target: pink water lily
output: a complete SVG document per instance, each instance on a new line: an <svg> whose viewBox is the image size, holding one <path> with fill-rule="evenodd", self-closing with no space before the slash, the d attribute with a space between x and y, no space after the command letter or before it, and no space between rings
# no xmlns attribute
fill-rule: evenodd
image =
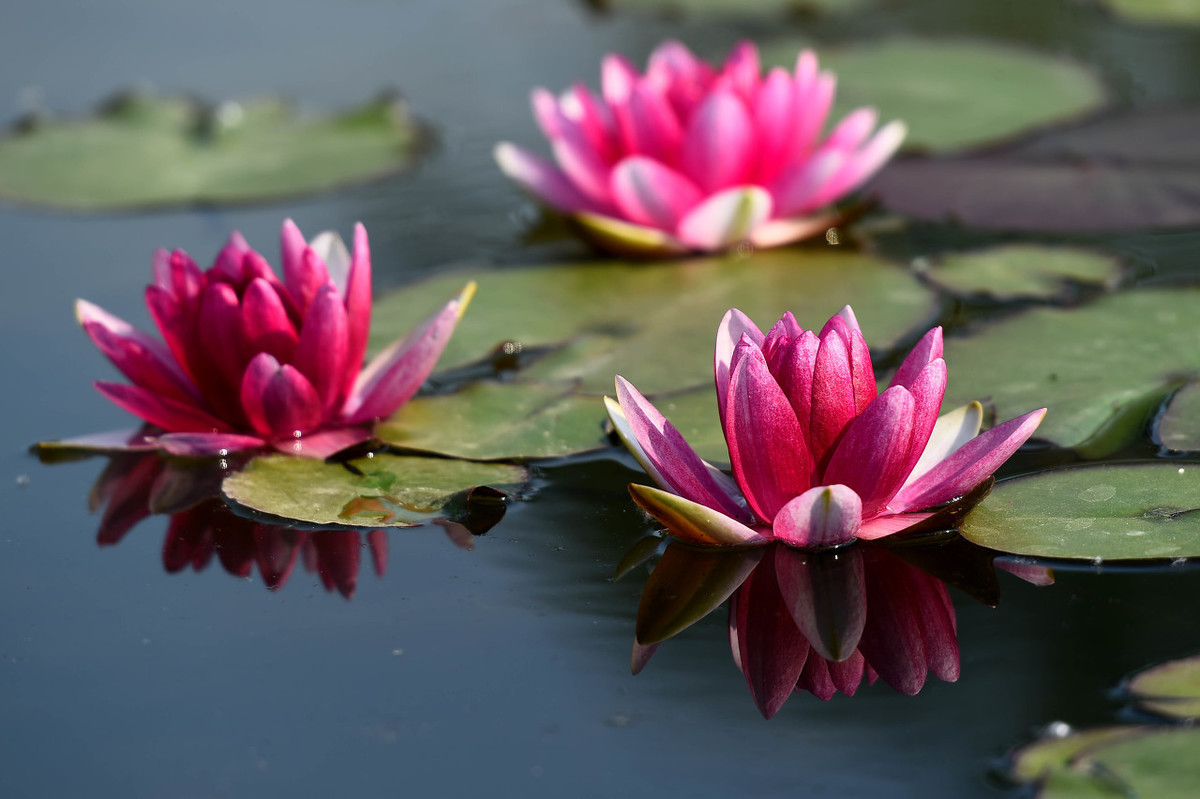
<svg viewBox="0 0 1200 799"><path fill-rule="evenodd" d="M822 138L835 92L835 76L819 69L816 55L808 49L799 54L793 71L777 68L762 76L756 47L748 41L737 45L720 70L697 58L681 43L667 40L652 53L644 75L620 55L607 55L601 69L601 97L579 83L557 98L541 87L533 92L532 103L536 120L552 146L556 165L506 141L496 146L495 157L503 172L547 204L574 219L591 240L608 250L643 256L720 251L745 242L757 247L773 247L822 233L840 219L830 206L865 183L899 148L907 129L895 120L876 131L877 113L871 108L855 109Z"/></svg>
<svg viewBox="0 0 1200 799"><path fill-rule="evenodd" d="M878 392L868 349L853 311L847 306L817 333L803 329L789 312L765 334L742 312L731 308L718 328L714 366L718 407L733 473L732 479L700 458L665 417L625 379L616 377L617 401L606 398L609 414L620 437L661 489L633 483L629 487L635 501L679 538L707 545L742 546L777 540L801 548L825 548L860 539L877 539L903 531L930 518L929 509L962 496L985 480L1033 434L1046 410L1038 409L979 434L983 408L975 402L939 417L947 380L940 327L926 333L894 374L886 391Z"/></svg>
<svg viewBox="0 0 1200 799"><path fill-rule="evenodd" d="M263 257L234 232L211 268L203 272L185 252L158 250L153 261L154 282L146 290L146 303L164 341L158 340L85 300L77 301L77 317L92 340L133 385L97 380L96 388L116 404L164 432L145 440L174 455L203 456L270 446L285 452L320 458L369 438L375 421L390 415L415 394L433 369L476 288L472 284L363 368L371 312L371 267L367 233L360 223L355 229L353 256L335 233L323 233L309 244L290 219L282 227L282 281Z"/></svg>

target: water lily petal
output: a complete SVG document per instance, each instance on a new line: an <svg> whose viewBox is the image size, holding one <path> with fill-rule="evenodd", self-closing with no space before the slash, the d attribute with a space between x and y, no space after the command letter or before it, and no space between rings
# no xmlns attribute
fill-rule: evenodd
<svg viewBox="0 0 1200 799"><path fill-rule="evenodd" d="M559 135L559 103L552 93L541 87L537 87L531 91L530 97L531 105L535 119L545 137L553 142Z"/></svg>
<svg viewBox="0 0 1200 799"><path fill-rule="evenodd" d="M753 123L744 102L733 93L717 91L709 95L689 120L679 156L681 169L706 193L712 193L748 182L756 152L756 143Z"/></svg>
<svg viewBox="0 0 1200 799"><path fill-rule="evenodd" d="M611 162L595 149L591 141L581 127L560 113L559 125L559 136L553 140L552 145L556 161L573 186L583 194L599 209L608 209L612 204L610 185Z"/></svg>
<svg viewBox="0 0 1200 799"><path fill-rule="evenodd" d="M907 389L897 386L888 389L871 403L865 411L851 422L834 450L824 474L823 483L843 483L856 491L862 500L862 517L867 520L879 514L905 477L913 423L914 399Z"/></svg>
<svg viewBox="0 0 1200 799"><path fill-rule="evenodd" d="M753 128L756 133L754 178L757 183L768 184L790 163L795 128L799 115L794 112L795 93L792 78L786 70L777 67L769 73L755 99L753 110Z"/></svg>
<svg viewBox="0 0 1200 799"><path fill-rule="evenodd" d="M353 393L348 399L343 414L346 424L357 424L389 416L414 395L435 367L437 361L476 290L476 284L470 281L460 294L414 328L403 338L379 353L360 374Z"/></svg>
<svg viewBox="0 0 1200 799"><path fill-rule="evenodd" d="M306 432L319 428L322 418L322 413L320 396L309 380L300 371L290 364L283 364L270 379L263 390L262 397L263 412L275 438L292 438L298 432Z"/></svg>
<svg viewBox="0 0 1200 799"><path fill-rule="evenodd" d="M272 426L263 404L263 397L267 387L280 368L280 361L269 353L263 352L252 358L244 373L239 391L239 397L244 415L252 428L262 435L268 437L272 435Z"/></svg>
<svg viewBox="0 0 1200 799"><path fill-rule="evenodd" d="M835 552L809 553L782 547L775 553L776 576L785 605L798 627L821 658L835 662L846 661L854 655L863 631L867 614L864 565L860 547L849 547Z"/></svg>
<svg viewBox="0 0 1200 799"><path fill-rule="evenodd" d="M841 170L824 187L817 197L821 204L834 201L840 196L855 190L865 183L891 158L900 147L907 134L907 127L901 121L893 121L879 130L861 150L849 156Z"/></svg>
<svg viewBox="0 0 1200 799"><path fill-rule="evenodd" d="M835 445L858 413L855 394L855 371L852 364L851 347L844 336L829 330L828 325L821 335L814 362L811 384L811 401L807 439L816 463L822 468L831 456ZM797 394L798 390L792 390L789 395Z"/></svg>
<svg viewBox="0 0 1200 799"><path fill-rule="evenodd" d="M774 200L774 212L776 217L784 218L801 216L817 208L822 204L820 197L823 187L844 167L846 156L837 150L817 153L812 158L797 163L781 172L770 185L770 192Z"/></svg>
<svg viewBox="0 0 1200 799"><path fill-rule="evenodd" d="M769 371L761 349L744 335L733 357L734 364L728 392L724 428L734 475L756 515L768 524L787 502L807 490L812 468L809 451L789 401Z"/></svg>
<svg viewBox="0 0 1200 799"><path fill-rule="evenodd" d="M943 341L942 328L938 326L933 328L923 335L899 367L889 383L889 387L898 385L907 387L911 385L917 376L930 362L943 357Z"/></svg>
<svg viewBox="0 0 1200 799"><path fill-rule="evenodd" d="M741 41L734 47L723 66L721 76L743 101L749 104L753 102L759 90L760 61L757 49L752 41Z"/></svg>
<svg viewBox="0 0 1200 799"><path fill-rule="evenodd" d="M822 144L822 148L827 148L832 150L855 151L868 137L874 128L878 118L877 112L872 108L860 108L853 111L842 119Z"/></svg>
<svg viewBox="0 0 1200 799"><path fill-rule="evenodd" d="M362 223L356 223L354 230L354 248L346 283L345 302L348 325L344 393L347 397L352 390L363 363L367 347L372 308L371 285L372 274L369 242L366 230Z"/></svg>
<svg viewBox="0 0 1200 799"><path fill-rule="evenodd" d="M639 644L635 639L633 646L631 657L631 674L635 676L643 670L653 655L661 644L661 642L648 645Z"/></svg>
<svg viewBox="0 0 1200 799"><path fill-rule="evenodd" d="M676 237L660 229L634 224L605 215L589 213L578 213L573 218L586 238L602 248L620 255L638 258L670 257L686 253L689 249Z"/></svg>
<svg viewBox="0 0 1200 799"><path fill-rule="evenodd" d="M653 468L647 471L660 485L686 498L714 509L732 518L748 522L752 521L730 481L719 481L715 479L709 466L695 453L675 427L634 387L622 377L616 376L616 388L619 404L625 421L639 445L640 452Z"/></svg>
<svg viewBox="0 0 1200 799"><path fill-rule="evenodd" d="M304 250L308 247L308 243L300 230L291 218L286 218L282 224L280 240L281 252L281 270L290 289L297 277L288 278L288 275L297 276L302 267L301 262Z"/></svg>
<svg viewBox="0 0 1200 799"><path fill-rule="evenodd" d="M372 433L370 425L331 427L314 433L305 433L298 438L293 435L271 441L272 446L282 453L318 459L324 459L344 450L370 440Z"/></svg>
<svg viewBox="0 0 1200 799"><path fill-rule="evenodd" d="M789 545L809 549L818 549L838 546L853 540L862 522L862 501L856 492L844 485L826 485L812 488L787 502L774 517L772 530L775 537Z"/></svg>
<svg viewBox="0 0 1200 799"><path fill-rule="evenodd" d="M244 293L241 305L241 324L248 350L254 352L268 352L280 361L289 362L293 358L298 340L297 333L279 293L264 279L256 278L251 280Z"/></svg>
<svg viewBox="0 0 1200 799"><path fill-rule="evenodd" d="M1002 464L1033 434L1045 413L1046 409L1039 409L997 426L972 439L947 458L934 466L922 477L900 491L891 503L892 510L899 511L922 509L943 503L963 494L987 478Z"/></svg>
<svg viewBox="0 0 1200 799"><path fill-rule="evenodd" d="M806 239L823 234L830 228L835 226L841 218L839 214L831 212L823 215L796 217L769 220L756 228L751 234L749 242L758 248L771 248Z"/></svg>
<svg viewBox="0 0 1200 799"><path fill-rule="evenodd" d="M161 449L171 455L179 457L208 457L258 449L266 445L266 441L260 437L229 433L168 433L160 436L156 439Z"/></svg>
<svg viewBox="0 0 1200 799"><path fill-rule="evenodd" d="M701 191L683 175L650 158L643 156L632 156L622 160L612 171L609 192L619 211L635 223L673 231L680 219L702 199Z"/></svg>
<svg viewBox="0 0 1200 799"><path fill-rule="evenodd" d="M150 391L157 392L181 401L195 403L199 398L198 392L188 377L179 366L166 346L119 318L84 300L76 300L76 316L86 333L106 357L132 382Z"/></svg>
<svg viewBox="0 0 1200 799"><path fill-rule="evenodd" d="M501 170L509 177L551 207L568 214L586 210L593 210L593 205L568 179L561 170L535 155L508 142L501 142L494 147L494 157Z"/></svg>
<svg viewBox="0 0 1200 799"><path fill-rule="evenodd" d="M772 200L767 191L757 186L743 186L730 188L710 196L691 211L680 222L677 233L680 240L693 249L707 252L723 250L749 238L754 230L771 215Z"/></svg>
<svg viewBox="0 0 1200 799"><path fill-rule="evenodd" d="M911 471L902 488L910 485L922 477L936 465L947 458L979 434L983 413L982 405L977 402L971 402L939 417L917 463Z"/></svg>
<svg viewBox="0 0 1200 799"><path fill-rule="evenodd" d="M632 482L628 487L631 495L636 503L665 526L671 535L685 542L709 546L736 547L761 545L771 540L738 521L718 511L670 492Z"/></svg>
<svg viewBox="0 0 1200 799"><path fill-rule="evenodd" d="M718 328L716 339L714 362L714 370L719 413L723 429L725 420L727 395L731 371L731 360L734 352L743 335L748 336L751 341L760 346L764 341L764 335L754 322L740 310L731 308L725 314Z"/></svg>
<svg viewBox="0 0 1200 799"><path fill-rule="evenodd" d="M889 501L908 481L914 468L922 456L936 424L946 387L947 374L945 361L939 358L928 364L907 388L914 399L913 424L910 445L905 465L901 469L895 484L887 488Z"/></svg>
<svg viewBox="0 0 1200 799"><path fill-rule="evenodd" d="M321 401L322 415L327 415L344 401L344 376L346 368L349 324L341 295L332 281L328 281L314 298L300 332L293 363L306 377L316 390Z"/></svg>
<svg viewBox="0 0 1200 799"><path fill-rule="evenodd" d="M344 295L347 290L348 278L351 266L351 255L340 235L333 231L324 231L315 237L309 244L317 256L325 265L329 276L329 280L333 282L340 294Z"/></svg>
<svg viewBox="0 0 1200 799"><path fill-rule="evenodd" d="M797 157L806 156L812 152L828 117L836 90L836 79L833 74L825 72L815 75L811 82L803 84L797 79L795 107L800 115L795 136L794 152ZM812 60L812 68L816 70L816 60L815 55ZM802 63L806 54L802 53L799 59ZM798 73L802 65L798 62Z"/></svg>
<svg viewBox="0 0 1200 799"><path fill-rule="evenodd" d="M118 406L142 419L167 431L228 431L229 425L200 408L139 387L97 380L94 385L103 395Z"/></svg>

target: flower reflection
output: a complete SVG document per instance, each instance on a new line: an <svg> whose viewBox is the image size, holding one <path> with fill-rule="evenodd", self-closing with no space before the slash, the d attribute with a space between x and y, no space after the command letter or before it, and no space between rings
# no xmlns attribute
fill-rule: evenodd
<svg viewBox="0 0 1200 799"><path fill-rule="evenodd" d="M632 670L640 671L660 644L729 600L729 633L733 659L745 677L756 705L765 718L774 716L794 692L805 691L827 701L836 693L853 696L864 681L873 685L878 679L907 696L920 692L930 675L953 683L961 673L955 613L943 575L990 605L998 601L998 588L992 564L993 553L956 538L951 541L892 550L875 545L856 545L825 552L806 552L778 545L752 550L722 551L703 549L671 541L647 581L639 608ZM1027 566L1025 578L1044 584L1051 579L1050 571Z"/></svg>
<svg viewBox="0 0 1200 799"><path fill-rule="evenodd" d="M241 517L233 513L217 494L226 470L214 462L176 461L148 453L114 455L92 488L89 504L92 511L103 510L97 541L100 546L117 545L137 524L153 514L169 514L170 518L161 554L166 572L201 571L214 559L231 575L248 579L256 569L269 590L278 590L289 580L298 565L318 577L325 588L351 599L356 589L365 544L377 577L386 573L388 550L386 530L304 530ZM457 546L472 549L473 534L460 524L442 520L438 522Z"/></svg>

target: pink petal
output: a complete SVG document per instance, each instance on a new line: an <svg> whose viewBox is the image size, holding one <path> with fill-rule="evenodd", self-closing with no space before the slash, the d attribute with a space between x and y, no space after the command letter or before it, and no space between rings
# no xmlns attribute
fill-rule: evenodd
<svg viewBox="0 0 1200 799"><path fill-rule="evenodd" d="M872 108L860 108L853 111L841 120L822 145L822 150L832 150L855 151L865 141L874 128L878 118L877 112Z"/></svg>
<svg viewBox="0 0 1200 799"><path fill-rule="evenodd" d="M852 367L850 347L843 336L825 330L821 336L813 367L811 388L812 394L808 432L808 440L814 459L819 466L824 467L833 452L834 446L857 414L854 372ZM835 480L825 480L821 482L840 482Z"/></svg>
<svg viewBox="0 0 1200 799"><path fill-rule="evenodd" d="M737 44L723 66L722 77L727 80L729 86L747 103L753 103L758 91L760 68L758 52L753 42L743 41Z"/></svg>
<svg viewBox="0 0 1200 799"><path fill-rule="evenodd" d="M548 139L553 140L559 136L559 115L558 102L552 93L543 88L539 87L532 90L530 98L534 116L544 136Z"/></svg>
<svg viewBox="0 0 1200 799"><path fill-rule="evenodd" d="M377 576L381 578L386 575L388 556L388 545L387 532L382 529L372 529L365 534L372 557L373 568Z"/></svg>
<svg viewBox="0 0 1200 799"><path fill-rule="evenodd" d="M863 501L862 515L864 519L872 518L880 513L905 476L913 423L914 399L904 387L892 387L879 396L868 408L849 425L833 453L823 479L827 484L842 483L856 491Z"/></svg>
<svg viewBox="0 0 1200 799"><path fill-rule="evenodd" d="M843 167L846 156L838 151L819 153L784 170L769 187L775 203L775 216L780 219L808 213L820 206L819 198L823 188Z"/></svg>
<svg viewBox="0 0 1200 799"><path fill-rule="evenodd" d="M263 404L263 398L268 386L280 369L280 361L269 353L263 352L252 358L244 373L239 390L239 398L244 415L252 428L263 436L272 436L272 426Z"/></svg>
<svg viewBox="0 0 1200 799"><path fill-rule="evenodd" d="M230 429L225 423L199 408L155 393L140 387L101 381L95 381L94 386L105 396L120 407L150 423L168 431L222 431Z"/></svg>
<svg viewBox="0 0 1200 799"><path fill-rule="evenodd" d="M812 152L826 121L833 102L836 86L836 78L830 73L820 73L811 82L801 85L798 79L795 107L799 117L796 132L793 152L797 158L806 156ZM813 63L814 69L816 65L814 56Z"/></svg>
<svg viewBox="0 0 1200 799"><path fill-rule="evenodd" d="M936 359L942 358L943 348L942 328L940 326L931 329L923 336L905 359L890 381L889 386L910 386L920 372L931 362Z"/></svg>
<svg viewBox="0 0 1200 799"><path fill-rule="evenodd" d="M749 522L746 512L724 486L716 481L707 466L686 442L676 428L634 387L622 377L616 376L616 389L620 407L639 445L656 472L665 482L664 487L690 500L705 505L734 519Z"/></svg>
<svg viewBox="0 0 1200 799"><path fill-rule="evenodd" d="M904 465L900 470L899 482L888 488L887 502L907 483L912 472L921 458L936 424L946 386L946 365L942 359L936 359L926 366L908 388L914 400L913 423L909 451Z"/></svg>
<svg viewBox="0 0 1200 799"><path fill-rule="evenodd" d="M968 442L948 458L935 466L923 477L898 493L891 503L892 511L923 509L940 504L963 494L992 474L1033 434L1045 413L1046 409L1039 409L997 426Z"/></svg>
<svg viewBox="0 0 1200 799"><path fill-rule="evenodd" d="M293 363L314 387L320 399L323 417L328 415L344 401L344 391L349 325L342 297L331 280L315 296L301 330Z"/></svg>
<svg viewBox="0 0 1200 799"><path fill-rule="evenodd" d="M947 458L979 434L982 420L982 406L976 401L939 416L917 463L906 479L905 487L914 483L936 465Z"/></svg>
<svg viewBox="0 0 1200 799"><path fill-rule="evenodd" d="M337 288L340 294L344 294L347 289L348 277L351 265L351 255L340 235L333 231L323 231L309 243L319 260L325 264L330 280Z"/></svg>
<svg viewBox="0 0 1200 799"><path fill-rule="evenodd" d="M820 345L818 337L810 331L805 331L798 336L780 353L778 363L771 363L772 371L793 408L802 431L806 431L811 427L813 388L816 360ZM810 449L813 444L810 437L809 442Z"/></svg>
<svg viewBox="0 0 1200 799"><path fill-rule="evenodd" d="M250 356L245 350L246 341L242 327L242 316L239 299L234 287L226 283L210 283L202 294L197 322L189 348L207 368L203 370L213 376L197 375L197 382L207 401L223 416L229 416L225 409L229 406L228 387L239 385L242 371Z"/></svg>
<svg viewBox="0 0 1200 799"><path fill-rule="evenodd" d="M321 402L317 391L303 374L290 364L283 364L267 383L262 394L262 406L265 417L275 437L287 439L295 436L295 432L306 432L318 428L322 420Z"/></svg>
<svg viewBox="0 0 1200 799"><path fill-rule="evenodd" d="M554 140L552 145L557 163L574 187L590 199L598 209L611 207L610 188L610 178L611 164L593 145L586 134L578 124L560 114L559 125L559 137Z"/></svg>
<svg viewBox="0 0 1200 799"><path fill-rule="evenodd" d="M193 380L195 374L190 359L189 340L193 320L181 301L171 292L157 285L151 285L146 288L144 296L147 307L156 325L174 360L189 379Z"/></svg>
<svg viewBox="0 0 1200 799"><path fill-rule="evenodd" d="M864 522L857 533L857 537L862 540L875 540L901 532L933 516L933 513L901 513L903 514L881 515Z"/></svg>
<svg viewBox="0 0 1200 799"><path fill-rule="evenodd" d="M218 254L212 267L211 271L220 276L225 280L238 286L242 285L244 281L243 261L245 254L251 251L250 247L240 233L235 231L229 238L226 244Z"/></svg>
<svg viewBox="0 0 1200 799"><path fill-rule="evenodd" d="M587 87L581 84L577 84L562 96L558 106L563 116L577 124L586 137L592 148L605 163L611 163L617 159L619 152L615 122L607 107L593 95Z"/></svg>
<svg viewBox="0 0 1200 799"><path fill-rule="evenodd" d="M673 231L681 218L703 198L700 190L685 177L659 162L644 156L631 156L621 161L611 173L611 189L605 188L622 213L633 222Z"/></svg>
<svg viewBox="0 0 1200 799"><path fill-rule="evenodd" d="M304 250L308 247L307 241L292 219L288 218L283 221L281 229L281 269L288 287L292 287L295 278L290 276L298 276L302 266L301 262Z"/></svg>
<svg viewBox="0 0 1200 799"><path fill-rule="evenodd" d="M738 97L728 92L715 92L709 95L689 120L683 141L680 162L682 170L707 194L749 182L756 144L753 124L745 105Z"/></svg>
<svg viewBox="0 0 1200 799"><path fill-rule="evenodd" d="M657 47L650 57L647 67L647 79L664 92L680 119L687 119L707 92L714 76L713 69L706 63L698 59L683 45L675 41L667 41Z"/></svg>
<svg viewBox="0 0 1200 799"><path fill-rule="evenodd" d="M880 130L863 149L849 156L841 170L827 182L814 199L818 204L830 203L860 187L882 167L900 147L907 133L906 127L900 122L896 121L889 124Z"/></svg>
<svg viewBox="0 0 1200 799"><path fill-rule="evenodd" d="M648 83L642 82L634 87L628 106L628 130L633 139L629 143L631 153L642 154L663 161L671 160L678 151L683 137L682 125L665 96Z"/></svg>
<svg viewBox="0 0 1200 799"><path fill-rule="evenodd" d="M936 594L938 587L945 591L943 584L884 552L867 553L866 589L869 612L859 647L868 662L893 689L909 695L915 695L924 684L928 670L924 626L927 619L937 615L945 616L947 610Z"/></svg>
<svg viewBox="0 0 1200 799"><path fill-rule="evenodd" d="M254 527L255 560L264 582L270 590L276 591L286 583L297 563L304 538L298 538L292 529L259 524Z"/></svg>
<svg viewBox="0 0 1200 799"><path fill-rule="evenodd" d="M756 515L768 524L787 502L807 490L812 467L810 455L791 405L768 369L761 350L744 335L737 348L744 353L739 359L737 352L729 387L724 428L734 475Z"/></svg>
<svg viewBox="0 0 1200 799"><path fill-rule="evenodd" d="M288 454L317 459L325 459L348 448L370 440L372 433L369 425L345 426L328 428L312 433L306 432L298 438L293 435L271 442L278 451Z"/></svg>
<svg viewBox="0 0 1200 799"><path fill-rule="evenodd" d="M679 224L677 234L683 242L694 250L710 252L723 250L750 238L754 230L771 216L772 198L765 190L756 186L729 188L711 196L690 211Z"/></svg>
<svg viewBox="0 0 1200 799"><path fill-rule="evenodd" d="M631 483L628 488L633 499L640 507L664 525L672 536L688 543L704 546L729 547L755 546L768 543L769 539L737 520L710 507L672 493L648 486Z"/></svg>
<svg viewBox="0 0 1200 799"><path fill-rule="evenodd" d="M320 291L329 281L329 274L324 262L311 247L306 246L301 255L297 266L289 273L285 273L284 280L288 293L295 304L301 320L308 315L311 304Z"/></svg>
<svg viewBox="0 0 1200 799"><path fill-rule="evenodd" d="M433 370L476 289L476 283L470 282L460 294L415 327L403 338L379 353L360 374L353 393L347 401L343 412L344 422L352 425L389 416L414 395Z"/></svg>
<svg viewBox="0 0 1200 799"><path fill-rule="evenodd" d="M840 312L829 320L819 335L822 340L830 333L835 333L845 343L854 402L854 414L861 413L877 395L877 386L868 348L852 310L849 306L845 306Z"/></svg>
<svg viewBox="0 0 1200 799"><path fill-rule="evenodd" d="M743 335L748 336L751 341L760 346L764 340L764 335L753 321L738 309L730 308L724 316L717 330L714 363L714 370L719 413L722 425L724 428L726 405L730 376L731 360L735 349Z"/></svg>
<svg viewBox="0 0 1200 799"><path fill-rule="evenodd" d="M372 306L372 274L369 242L366 230L362 223L356 223L354 231L354 248L349 272L347 278L345 297L346 316L348 320L347 346L344 393L349 396L362 366L366 353Z"/></svg>
<svg viewBox="0 0 1200 799"><path fill-rule="evenodd" d="M551 207L568 214L593 208L593 204L573 185L559 169L540 158L510 143L501 142L494 148L494 157L501 170L510 178Z"/></svg>
<svg viewBox="0 0 1200 799"><path fill-rule="evenodd" d="M169 454L178 457L195 457L224 456L231 453L258 449L266 445L265 440L258 437L227 433L167 433L157 438L160 448Z"/></svg>
<svg viewBox="0 0 1200 799"><path fill-rule="evenodd" d="M795 94L792 80L789 74L781 69L774 69L769 74L756 98L753 108L753 127L756 132L755 155L756 166L753 173L754 180L767 186L791 161L791 151L794 139L794 128L798 119L793 107Z"/></svg>
<svg viewBox="0 0 1200 799"><path fill-rule="evenodd" d="M126 322L83 300L76 300L76 315L84 330L104 355L132 382L150 391L186 402L198 401L198 392L166 346Z"/></svg>
<svg viewBox="0 0 1200 799"><path fill-rule="evenodd" d="M622 104L627 102L639 77L637 70L627 59L617 54L609 54L602 60L601 71L601 83L603 98L611 105Z"/></svg>
<svg viewBox="0 0 1200 799"><path fill-rule="evenodd" d="M824 659L835 662L846 661L854 655L864 628L867 614L865 576L863 558L859 547L850 547L836 552L804 553L788 548L781 548L776 551L776 576L785 605L796 624L817 653Z"/></svg>
<svg viewBox="0 0 1200 799"><path fill-rule="evenodd" d="M284 304L275 288L262 278L255 278L249 284L243 296L241 307L241 326L245 336L246 349L251 352L268 352L281 361L292 361L298 339L297 333Z"/></svg>
<svg viewBox="0 0 1200 799"><path fill-rule="evenodd" d="M1052 585L1055 581L1054 572L1052 568L1033 563L1007 557L1002 557L992 561L995 567L1006 571L1023 580L1034 585L1042 587Z"/></svg>
<svg viewBox="0 0 1200 799"><path fill-rule="evenodd" d="M818 549L839 546L853 540L862 522L862 503L857 493L842 484L814 487L787 502L775 516L772 526L773 535L788 545L808 549Z"/></svg>

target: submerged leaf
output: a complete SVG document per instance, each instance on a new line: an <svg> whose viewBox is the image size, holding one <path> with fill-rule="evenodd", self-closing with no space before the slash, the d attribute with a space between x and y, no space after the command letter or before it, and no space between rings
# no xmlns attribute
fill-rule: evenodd
<svg viewBox="0 0 1200 799"><path fill-rule="evenodd" d="M1158 714L1178 719L1200 719L1200 657L1194 656L1167 662L1143 671L1133 677L1127 684L1127 689L1142 708Z"/></svg>

